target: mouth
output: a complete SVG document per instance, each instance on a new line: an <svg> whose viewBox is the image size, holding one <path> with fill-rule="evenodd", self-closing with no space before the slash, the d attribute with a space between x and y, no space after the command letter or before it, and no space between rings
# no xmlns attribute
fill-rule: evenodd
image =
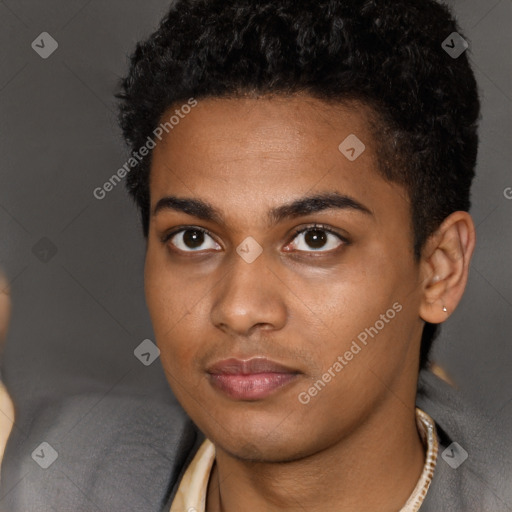
<svg viewBox="0 0 512 512"><path fill-rule="evenodd" d="M254 357L247 360L232 358L220 361L214 364L207 369L210 383L216 390L229 397L236 400L254 401L263 399L297 379L301 372L263 357Z"/></svg>

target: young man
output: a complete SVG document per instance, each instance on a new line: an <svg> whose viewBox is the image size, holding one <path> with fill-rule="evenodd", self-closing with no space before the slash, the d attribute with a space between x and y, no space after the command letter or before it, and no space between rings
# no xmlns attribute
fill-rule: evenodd
<svg viewBox="0 0 512 512"><path fill-rule="evenodd" d="M145 272L146 296L163 367L173 392L186 413L110 397L103 415L110 428L85 433L100 446L85 449L78 440L69 450L65 475L83 473L74 483L84 497L59 488L57 473L44 473L45 496L37 502L61 510L165 510L174 512L291 511L507 511L507 466L496 458L496 447L485 438L492 427L472 412L449 386L427 369L428 352L437 328L456 309L466 285L476 235L468 200L477 155L479 102L475 80L464 51L467 45L448 9L432 0L398 1L327 1L177 0L155 34L137 46L121 94L121 126L133 152L126 170L129 190L140 209L147 249ZM16 503L37 503L34 495ZM59 407L61 416L73 406Z"/></svg>

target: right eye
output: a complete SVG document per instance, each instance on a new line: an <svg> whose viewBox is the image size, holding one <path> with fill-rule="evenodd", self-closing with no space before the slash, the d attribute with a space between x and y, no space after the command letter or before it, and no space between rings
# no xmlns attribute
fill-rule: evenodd
<svg viewBox="0 0 512 512"><path fill-rule="evenodd" d="M165 243L169 242L180 251L185 252L200 252L203 250L219 249L221 248L213 239L205 229L194 227L187 228L184 228L166 235L163 241ZM206 237L210 239L210 245L206 247L201 247L204 245Z"/></svg>

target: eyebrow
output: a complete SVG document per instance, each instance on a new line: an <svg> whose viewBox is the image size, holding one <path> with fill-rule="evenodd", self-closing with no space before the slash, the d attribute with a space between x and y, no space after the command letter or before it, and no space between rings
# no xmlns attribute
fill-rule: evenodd
<svg viewBox="0 0 512 512"><path fill-rule="evenodd" d="M270 209L267 213L269 228L287 219L292 219L331 209L357 211L367 215L373 216L373 212L367 207L352 197L334 192L306 196L293 201ZM220 225L225 225L223 214L208 202L199 199L189 198L181 198L174 196L167 196L160 199L155 206L152 213L153 217L162 211L170 210L184 213L206 221L214 222Z"/></svg>

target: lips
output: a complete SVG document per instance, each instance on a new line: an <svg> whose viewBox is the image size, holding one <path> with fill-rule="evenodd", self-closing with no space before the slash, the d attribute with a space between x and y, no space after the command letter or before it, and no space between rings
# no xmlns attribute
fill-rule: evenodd
<svg viewBox="0 0 512 512"><path fill-rule="evenodd" d="M264 357L255 357L248 360L243 360L232 358L220 361L209 367L207 371L211 374L238 375L246 375L264 373L301 373Z"/></svg>
<svg viewBox="0 0 512 512"><path fill-rule="evenodd" d="M263 357L255 357L248 360L232 358L220 361L214 364L207 369L211 385L218 391L235 400L260 400L267 397L296 379L301 372Z"/></svg>

